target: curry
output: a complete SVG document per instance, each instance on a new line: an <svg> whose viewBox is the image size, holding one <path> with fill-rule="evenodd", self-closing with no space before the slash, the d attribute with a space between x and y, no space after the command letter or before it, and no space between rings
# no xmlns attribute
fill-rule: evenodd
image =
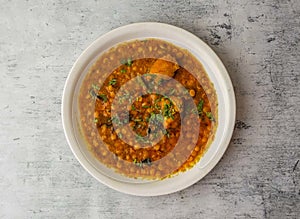
<svg viewBox="0 0 300 219"><path fill-rule="evenodd" d="M147 39L143 40L136 40L119 44L100 55L89 69L81 85L78 101L80 116L80 125L82 133L90 150L100 162L113 169L117 172L128 177L148 179L162 179L189 169L197 163L211 144L216 132L218 117L218 106L216 92L201 63L188 51L163 40L155 39Z"/></svg>

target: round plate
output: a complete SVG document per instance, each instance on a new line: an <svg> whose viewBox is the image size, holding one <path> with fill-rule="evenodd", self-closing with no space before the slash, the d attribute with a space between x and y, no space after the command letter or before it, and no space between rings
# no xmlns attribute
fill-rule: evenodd
<svg viewBox="0 0 300 219"><path fill-rule="evenodd" d="M82 53L73 66L69 74L63 91L62 108L62 119L65 135L73 153L81 164L91 175L104 184L118 191L129 194L143 196L154 196L172 193L183 189L197 182L213 169L223 155L230 141L234 127L236 110L235 96L232 84L228 74L224 66L218 57L208 45L194 35L180 28L171 25L160 23L136 23L124 26L111 31L101 36L95 41ZM73 116L74 98L77 83L88 66L98 55L119 43L136 39L144 39L147 38L158 38L169 42L186 49L194 55L203 65L210 79L214 85L218 98L218 126L214 140L209 148L197 164L191 169L185 172L180 173L172 177L161 180L144 183L125 182L117 180L101 173L97 167L93 163L93 156L88 156L87 146L78 140L80 137L76 131L77 123Z"/></svg>

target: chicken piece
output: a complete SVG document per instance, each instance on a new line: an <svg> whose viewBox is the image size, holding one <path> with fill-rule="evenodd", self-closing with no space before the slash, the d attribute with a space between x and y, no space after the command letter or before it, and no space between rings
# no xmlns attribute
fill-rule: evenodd
<svg viewBox="0 0 300 219"><path fill-rule="evenodd" d="M151 67L149 73L157 74L161 74L166 75L170 77L173 77L176 70L179 69L179 66L175 58L168 54L169 55L164 56L159 59L156 60Z"/></svg>

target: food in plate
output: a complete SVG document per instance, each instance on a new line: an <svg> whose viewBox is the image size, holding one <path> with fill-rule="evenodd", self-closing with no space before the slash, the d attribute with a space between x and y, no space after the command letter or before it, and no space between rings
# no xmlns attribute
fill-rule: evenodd
<svg viewBox="0 0 300 219"><path fill-rule="evenodd" d="M218 122L218 105L216 92L201 63L188 51L163 40L151 38L120 43L102 54L92 63L80 87L78 102L80 116L80 129L92 154L102 163L124 176L145 179L162 179L186 170L194 166L205 152L214 138Z"/></svg>

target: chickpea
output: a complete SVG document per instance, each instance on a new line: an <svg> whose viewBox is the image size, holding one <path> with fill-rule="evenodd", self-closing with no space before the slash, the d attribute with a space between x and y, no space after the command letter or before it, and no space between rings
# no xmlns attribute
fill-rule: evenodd
<svg viewBox="0 0 300 219"><path fill-rule="evenodd" d="M104 134L107 129L107 126L106 125L102 125L101 128L101 132Z"/></svg>
<svg viewBox="0 0 300 219"><path fill-rule="evenodd" d="M154 146L153 149L157 151L160 149L160 145L158 144Z"/></svg>
<svg viewBox="0 0 300 219"><path fill-rule="evenodd" d="M132 147L136 150L140 149L140 145L137 144Z"/></svg>
<svg viewBox="0 0 300 219"><path fill-rule="evenodd" d="M105 151L102 152L102 155L105 156L109 153L105 150Z"/></svg>
<svg viewBox="0 0 300 219"><path fill-rule="evenodd" d="M109 91L112 91L113 89L112 85L109 85L108 88Z"/></svg>
<svg viewBox="0 0 300 219"><path fill-rule="evenodd" d="M93 146L98 147L99 145L99 143L95 140L93 140Z"/></svg>
<svg viewBox="0 0 300 219"><path fill-rule="evenodd" d="M115 93L114 92L110 92L110 97L113 98L115 97Z"/></svg>
<svg viewBox="0 0 300 219"><path fill-rule="evenodd" d="M146 160L144 159L148 158L149 154L150 153L146 150L143 151L142 160Z"/></svg>
<svg viewBox="0 0 300 219"><path fill-rule="evenodd" d="M117 168L119 168L119 170L122 166L121 162L117 162Z"/></svg>
<svg viewBox="0 0 300 219"><path fill-rule="evenodd" d="M208 137L203 137L201 140L202 144L206 143L208 139L206 138Z"/></svg>
<svg viewBox="0 0 300 219"><path fill-rule="evenodd" d="M108 58L104 58L103 61L104 65L105 64L109 61Z"/></svg>
<svg viewBox="0 0 300 219"><path fill-rule="evenodd" d="M112 134L111 137L111 138L112 141L116 140L117 137L116 134Z"/></svg>
<svg viewBox="0 0 300 219"><path fill-rule="evenodd" d="M195 92L192 88L189 92L190 96L193 97L195 96Z"/></svg>

